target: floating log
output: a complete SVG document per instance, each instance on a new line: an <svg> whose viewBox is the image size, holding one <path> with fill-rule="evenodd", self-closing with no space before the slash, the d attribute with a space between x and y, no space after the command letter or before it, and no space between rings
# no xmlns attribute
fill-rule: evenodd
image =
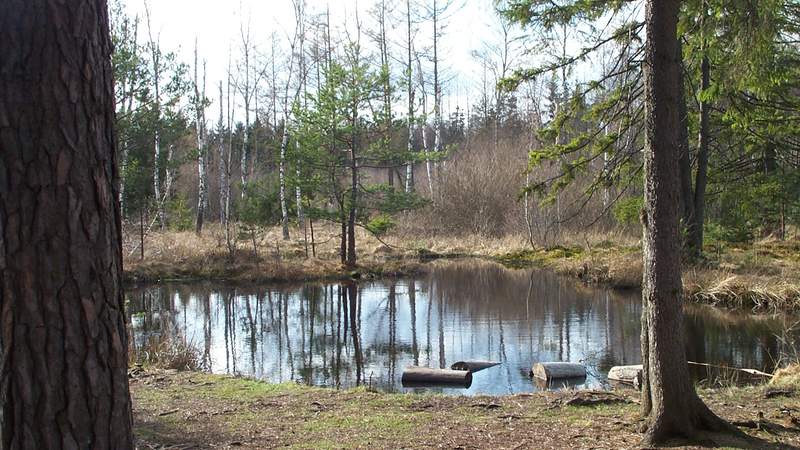
<svg viewBox="0 0 800 450"><path fill-rule="evenodd" d="M496 366L500 364L499 362L490 361L474 360L468 360L466 361L459 361L451 365L451 370L466 371L464 370L474 373L484 369Z"/></svg>
<svg viewBox="0 0 800 450"><path fill-rule="evenodd" d="M586 369L582 364L565 362L544 362L535 364L531 371L531 375L540 379L545 380L586 377Z"/></svg>
<svg viewBox="0 0 800 450"><path fill-rule="evenodd" d="M464 370L435 369L415 366L410 366L404 370L401 381L404 387L425 386L455 386L467 388L471 386L472 380L472 376L471 372Z"/></svg>

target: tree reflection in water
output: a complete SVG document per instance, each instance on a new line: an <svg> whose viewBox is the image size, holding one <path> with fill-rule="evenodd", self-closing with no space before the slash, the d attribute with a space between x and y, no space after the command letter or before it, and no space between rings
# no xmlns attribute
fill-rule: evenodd
<svg viewBox="0 0 800 450"><path fill-rule="evenodd" d="M443 367L462 359L498 360L503 364L475 375L471 388L446 392L495 395L541 389L526 376L529 369L536 361L570 361L586 363L590 375L578 387L602 387L606 371L614 365L639 363L639 325L640 307L638 293L593 289L543 271L510 270L488 262L465 261L434 265L428 274L411 279L300 285L235 286L215 284L159 285L128 290L134 353L151 336L167 333L196 345L206 365L216 372L241 374L275 382L293 381L314 385L349 387L365 384L388 391L403 390L399 382L404 367L412 365ZM687 306L688 356L695 361L771 370L784 348L786 339L779 339L785 319L731 314L710 308Z"/></svg>

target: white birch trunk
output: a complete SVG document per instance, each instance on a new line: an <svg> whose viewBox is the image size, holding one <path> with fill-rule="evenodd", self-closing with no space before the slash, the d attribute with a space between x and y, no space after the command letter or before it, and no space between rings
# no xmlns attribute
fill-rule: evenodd
<svg viewBox="0 0 800 450"><path fill-rule="evenodd" d="M286 240L290 239L288 225L289 221L286 194L286 179L285 175L286 169L286 152L288 144L288 127L286 122L283 123L284 127L280 150L279 171L279 191L282 215L282 227L283 239Z"/></svg>
<svg viewBox="0 0 800 450"><path fill-rule="evenodd" d="M223 103L224 99L223 94L223 84L221 80L219 83L219 102L220 104L218 128L219 138L218 149L219 165L218 169L219 173L219 215L220 223L224 224L227 222L225 194L226 178L225 162L226 158L225 153L225 145L223 135L224 125L223 120Z"/></svg>
<svg viewBox="0 0 800 450"><path fill-rule="evenodd" d="M409 155L413 152L414 116L414 91L412 77L412 57L411 2L408 0L406 1L407 13L407 43L408 47L407 52L407 66L408 102L408 132L407 151ZM414 190L413 181L413 160L409 159L406 166L405 193L410 193Z"/></svg>
<svg viewBox="0 0 800 450"><path fill-rule="evenodd" d="M161 180L160 173L161 146L160 125L161 115L160 106L160 50L158 42L153 37L151 24L149 6L146 10L148 30L149 44L153 68L154 97L155 113L154 146L153 147L154 160L153 171L153 184L154 194L160 226L163 230L166 224L166 216L164 210L164 204L165 198L162 198Z"/></svg>
<svg viewBox="0 0 800 450"><path fill-rule="evenodd" d="M202 230L207 202L207 170L206 163L207 153L205 107L205 85L206 77L205 62L203 71L202 88L200 86L200 81L198 75L198 61L197 40L195 46L194 95L195 93L195 119L198 154L197 158L198 176L198 198L196 216L196 232L199 234Z"/></svg>

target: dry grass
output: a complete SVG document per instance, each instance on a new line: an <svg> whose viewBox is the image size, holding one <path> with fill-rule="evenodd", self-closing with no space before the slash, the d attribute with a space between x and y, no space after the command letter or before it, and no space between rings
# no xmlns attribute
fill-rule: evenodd
<svg viewBox="0 0 800 450"><path fill-rule="evenodd" d="M780 386L786 386L795 387L800 386L800 364L795 363L784 368L782 368L776 371L772 379L770 384Z"/></svg>
<svg viewBox="0 0 800 450"><path fill-rule="evenodd" d="M301 231L296 229L291 230L292 239L284 242L279 228L269 229L257 235L255 249L251 238L240 235L232 256L228 250L223 229L212 224L200 235L190 232L152 232L146 237L144 260L140 256L137 237L132 231L126 235L123 248L126 281L145 281L203 279L262 282L271 281L292 281L334 279L350 276L351 272L340 266L338 254L338 236L332 227L322 227L316 231L317 257L307 257ZM358 237L360 257L358 273L375 275L393 275L413 272L419 270L420 266L416 259L405 259L403 253L387 247L364 231L360 231Z"/></svg>
<svg viewBox="0 0 800 450"><path fill-rule="evenodd" d="M199 371L208 369L201 350L194 344L184 339L175 337L170 332L149 336L144 344L135 350L131 347L130 361L132 365L152 368L178 370Z"/></svg>
<svg viewBox="0 0 800 450"><path fill-rule="evenodd" d="M622 232L562 233L561 245L532 249L526 237L518 234L495 237L475 235L444 235L419 228L409 217L394 232L380 240L362 230L358 230L359 275L402 275L424 270L424 261L441 258L476 257L494 259L513 267L530 266L542 267L591 283L620 288L637 288L641 286L642 270L640 243L634 234ZM145 259L140 261L135 235L128 235L125 244L126 279L150 281L170 279L222 279L236 281L294 281L344 278L353 275L338 263L338 228L331 226L316 227L317 257L305 258L305 247L300 230L292 229L292 240L284 241L279 228L268 229L257 237L255 250L251 239L238 241L233 259L228 253L222 228L212 225L199 236L194 233L156 232L149 235L145 243ZM765 240L750 246L729 247L717 255L709 248L711 260L685 269L684 284L687 297L696 302L761 312L784 311L800 311L800 240L774 241Z"/></svg>

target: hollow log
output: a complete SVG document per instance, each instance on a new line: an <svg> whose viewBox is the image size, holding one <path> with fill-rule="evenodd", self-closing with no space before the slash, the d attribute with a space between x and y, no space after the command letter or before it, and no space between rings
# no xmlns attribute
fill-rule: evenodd
<svg viewBox="0 0 800 450"><path fill-rule="evenodd" d="M545 380L586 377L586 369L582 364L565 362L544 362L535 364L531 371L531 375L537 378Z"/></svg>
<svg viewBox="0 0 800 450"><path fill-rule="evenodd" d="M499 362L490 361L474 360L468 360L466 361L459 361L451 365L451 370L466 371L464 370L474 373L484 369L496 366L500 364Z"/></svg>
<svg viewBox="0 0 800 450"><path fill-rule="evenodd" d="M404 387L443 386L455 386L467 388L471 386L472 380L472 376L471 372L463 370L436 369L414 366L410 366L404 370L401 381Z"/></svg>

